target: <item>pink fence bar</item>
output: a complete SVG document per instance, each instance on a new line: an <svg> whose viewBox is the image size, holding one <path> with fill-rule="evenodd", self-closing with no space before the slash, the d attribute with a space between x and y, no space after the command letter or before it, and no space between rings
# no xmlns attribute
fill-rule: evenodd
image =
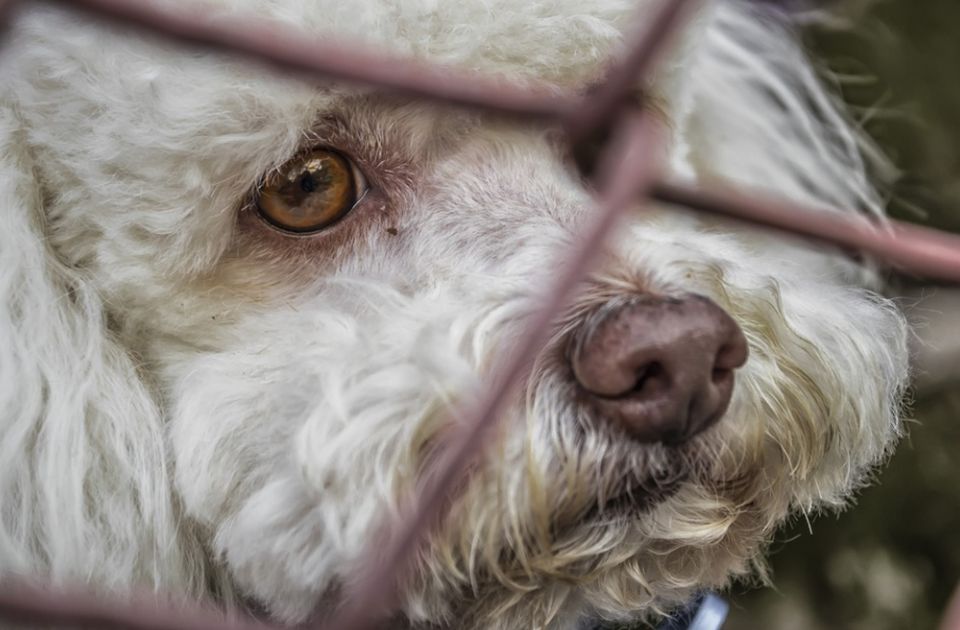
<svg viewBox="0 0 960 630"><path fill-rule="evenodd" d="M37 585L35 581L1 580L0 585L0 618L13 622L49 625L77 626L108 630L275 630L278 628L246 619L228 619L218 610L184 602L176 602L158 595L138 594L121 601L96 595L90 591Z"/></svg>
<svg viewBox="0 0 960 630"><path fill-rule="evenodd" d="M393 527L386 551L380 550L371 558L355 589L348 593L348 604L342 613L323 627L330 629L368 630L377 627L378 616L385 612L378 606L385 602L393 604L396 593L396 581L412 558L429 528L470 465L480 453L498 418L498 412L507 397L527 376L532 359L546 343L552 321L569 301L619 218L638 194L644 194L652 184L659 169L653 158L659 152L650 149L663 145L658 136L662 134L650 115L635 114L623 125L620 140L611 148L610 185L602 193L592 222L585 231L584 237L559 261L561 273L507 356L501 360L476 406L466 410L462 424L445 448L438 464L430 473L425 489L415 502L406 518Z"/></svg>
<svg viewBox="0 0 960 630"><path fill-rule="evenodd" d="M952 597L938 630L960 630L960 587L958 587Z"/></svg>
<svg viewBox="0 0 960 630"><path fill-rule="evenodd" d="M480 108L492 112L523 117L555 119L565 116L577 103L575 96L530 83L521 86L498 78L486 77L459 69L404 59L354 43L325 37L323 41L298 30L260 19L215 15L215 11L198 3L189 10L176 10L134 0L54 0L63 6L83 11L122 25L138 27L146 32L165 36L189 45L200 45L224 52L237 54L301 76L365 84L405 95L439 100L452 104Z"/></svg>
<svg viewBox="0 0 960 630"><path fill-rule="evenodd" d="M660 170L655 157L662 155L664 131L644 112L623 113L611 141L600 158L601 188L593 221L580 238L558 261L561 272L510 352L499 362L475 408L466 410L465 419L444 450L435 469L429 472L423 493L416 498L406 518L390 528L387 551L371 556L354 589L346 595L347 606L325 628L373 629L383 610L371 603L394 604L398 582L450 495L474 460L482 451L504 401L516 385L526 380L532 359L547 341L551 323L572 298L578 284L583 279L624 209L639 197L646 197ZM585 135L623 108L638 70L648 73L683 15L695 2L689 0L662 0L649 26L620 62L614 64L605 83L597 90L598 102L588 101L572 114L573 128Z"/></svg>
<svg viewBox="0 0 960 630"><path fill-rule="evenodd" d="M651 198L666 203L678 205L767 227L865 253L888 265L918 276L960 284L960 237L940 231L895 221L871 223L857 217L823 208L807 207L781 199L729 189L698 189L690 186L661 182L651 190Z"/></svg>

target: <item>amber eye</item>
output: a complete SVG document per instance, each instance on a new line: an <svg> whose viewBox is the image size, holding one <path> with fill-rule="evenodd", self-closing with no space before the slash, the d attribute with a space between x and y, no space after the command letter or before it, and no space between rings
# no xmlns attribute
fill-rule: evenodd
<svg viewBox="0 0 960 630"><path fill-rule="evenodd" d="M275 173L268 177L259 191L256 202L260 214L270 223L283 230L295 233L311 233L329 226L345 216L356 204L367 188L362 175L346 157L328 149L315 149L288 162Z"/></svg>

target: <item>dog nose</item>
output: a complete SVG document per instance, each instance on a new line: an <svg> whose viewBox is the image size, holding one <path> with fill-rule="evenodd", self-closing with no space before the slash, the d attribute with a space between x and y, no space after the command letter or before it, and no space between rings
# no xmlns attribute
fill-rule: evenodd
<svg viewBox="0 0 960 630"><path fill-rule="evenodd" d="M733 318L710 299L695 293L679 297L642 296L620 304L613 303L593 314L572 339L568 354L573 373L578 383L595 408L606 418L619 424L639 442L679 444L715 423L726 411L734 385L734 370L745 363L748 353L746 339Z"/></svg>

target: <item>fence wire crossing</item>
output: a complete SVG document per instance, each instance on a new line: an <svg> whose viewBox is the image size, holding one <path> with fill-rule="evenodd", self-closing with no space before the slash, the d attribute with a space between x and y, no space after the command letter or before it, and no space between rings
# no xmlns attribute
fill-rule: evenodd
<svg viewBox="0 0 960 630"><path fill-rule="evenodd" d="M216 18L200 9L174 9L135 0L54 0L57 4L148 33L241 56L310 80L339 80L508 117L538 121L561 129L572 149L601 129L611 139L602 150L595 179L596 208L580 239L558 256L559 273L517 342L495 364L497 368L471 407L461 410L459 426L399 521L384 523L382 545L368 556L346 594L345 605L319 628L342 630L367 630L381 626L398 602L398 581L408 567L433 523L440 519L447 499L482 449L514 384L524 381L532 358L543 346L553 318L569 301L626 209L645 199L718 215L862 253L905 273L960 285L960 237L891 220L878 226L852 214L802 205L753 192L699 186L665 180L658 159L664 152L666 129L637 101L636 87L648 80L663 49L701 0L661 0L652 12L646 5L628 36L623 54L610 62L603 80L582 95L532 83L520 84L459 69L406 59L344 41L320 40L303 32L250 17ZM36 624L89 626L146 630L267 630L275 627L246 618L227 617L212 608L140 593L121 601L105 598L83 590L62 590L39 581L0 581L0 619ZM16 7L0 1L0 19L9 20Z"/></svg>

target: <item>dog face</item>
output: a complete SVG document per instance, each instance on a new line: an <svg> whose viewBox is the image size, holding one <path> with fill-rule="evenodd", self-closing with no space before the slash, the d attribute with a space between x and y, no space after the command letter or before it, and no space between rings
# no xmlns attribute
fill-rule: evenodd
<svg viewBox="0 0 960 630"><path fill-rule="evenodd" d="M382 522L413 490L474 390L529 319L563 249L577 237L594 204L553 131L346 86L312 85L245 63L118 34L49 9L23 14L5 51L4 131L6 298L5 450L3 535L0 553L10 570L37 571L122 589L145 583L171 591L244 599L287 622L332 606ZM549 343L505 411L486 461L477 465L404 587L403 614L412 621L464 627L571 626L588 615L627 620L758 568L761 545L792 510L840 504L898 433L897 404L905 376L905 329L895 309L861 285L868 274L840 254L644 203L629 215L573 305L558 317ZM820 91L790 39L743 4L717 4L699 15L652 86L658 117L671 129L670 164L676 175L768 187L795 198L854 208L876 207L850 132ZM335 3L322 1L225 5L323 33L361 36L404 53L574 89L590 83L618 43L637 4L610 0L515 5L503 2Z"/></svg>

